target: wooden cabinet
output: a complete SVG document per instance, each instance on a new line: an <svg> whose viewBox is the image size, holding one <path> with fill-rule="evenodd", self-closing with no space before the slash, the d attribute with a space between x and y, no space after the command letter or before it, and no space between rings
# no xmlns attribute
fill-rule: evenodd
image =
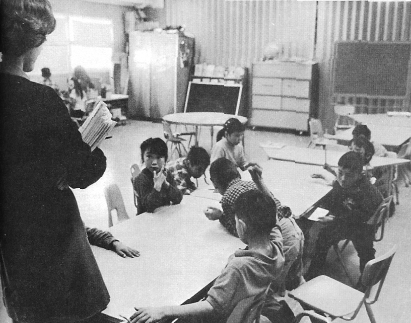
<svg viewBox="0 0 411 323"><path fill-rule="evenodd" d="M261 62L253 64L252 77L252 107L250 125L255 126L291 129L298 131L308 132L308 121L310 117L318 117L318 89L319 83L318 68L318 64L313 62L307 62L301 63L291 62L271 61L269 62Z"/></svg>

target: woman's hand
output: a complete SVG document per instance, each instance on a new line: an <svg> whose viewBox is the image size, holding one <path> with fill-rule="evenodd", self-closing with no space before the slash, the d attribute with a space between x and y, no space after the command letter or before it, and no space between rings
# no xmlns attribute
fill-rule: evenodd
<svg viewBox="0 0 411 323"><path fill-rule="evenodd" d="M219 219L222 215L223 214L222 210L219 209L215 207L210 207L212 206L208 207L204 211L204 213L209 220L214 220L212 221Z"/></svg>
<svg viewBox="0 0 411 323"><path fill-rule="evenodd" d="M156 172L157 171L154 171L154 175L153 179L154 183L154 189L160 192L161 188L163 184L166 180L166 176L164 172L164 166L160 171Z"/></svg>
<svg viewBox="0 0 411 323"><path fill-rule="evenodd" d="M145 322L152 323L158 322L165 317L164 311L162 307L150 307L146 308L141 308L139 309L135 308L136 312L130 317L130 322L133 323Z"/></svg>
<svg viewBox="0 0 411 323"><path fill-rule="evenodd" d="M137 257L141 256L140 255L139 251L136 250L125 245L119 241L114 241L112 244L112 248L114 252L115 252L120 256L124 258L128 257L132 258Z"/></svg>

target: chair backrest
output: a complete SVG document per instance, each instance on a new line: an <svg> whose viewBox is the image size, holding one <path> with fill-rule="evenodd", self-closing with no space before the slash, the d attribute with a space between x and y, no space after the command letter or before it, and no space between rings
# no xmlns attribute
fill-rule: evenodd
<svg viewBox="0 0 411 323"><path fill-rule="evenodd" d="M141 171L138 165L136 164L132 164L130 168L131 176L131 181L133 189L134 200L134 204L137 209L138 205L138 194L136 190L134 188L134 184L135 180L140 173Z"/></svg>
<svg viewBox="0 0 411 323"><path fill-rule="evenodd" d="M323 135L324 135L321 121L318 119L311 118L309 121L311 139L315 139L319 137L323 137Z"/></svg>
<svg viewBox="0 0 411 323"><path fill-rule="evenodd" d="M163 132L165 139L170 140L174 138L173 132L172 131L171 126L168 122L164 121L162 122L163 126Z"/></svg>
<svg viewBox="0 0 411 323"><path fill-rule="evenodd" d="M367 222L368 224L373 226L375 235L374 237L374 241L380 241L382 240L384 235L385 223L388 217L389 217L390 207L393 197L394 196L390 195L381 202L381 203L370 219Z"/></svg>
<svg viewBox="0 0 411 323"><path fill-rule="evenodd" d="M369 261L366 265L362 274L361 279L362 284L368 288L365 294L366 298L366 302L369 304L375 303L378 299L383 284L392 260L394 256L397 248L395 244L388 252L381 256Z"/></svg>
<svg viewBox="0 0 411 323"><path fill-rule="evenodd" d="M339 115L344 116L350 115L355 113L355 106L351 105L336 105L335 104L334 109L335 114Z"/></svg>
<svg viewBox="0 0 411 323"><path fill-rule="evenodd" d="M117 184L111 184L106 187L104 191L108 210L108 223L109 227L113 226L112 210L114 210L117 212L117 216L118 222L130 219L126 211L123 199L119 188Z"/></svg>
<svg viewBox="0 0 411 323"><path fill-rule="evenodd" d="M254 295L244 299L237 303L232 312L228 318L226 322L229 323L259 323L259 319L264 302L268 291L270 286L268 286L267 290L257 295Z"/></svg>

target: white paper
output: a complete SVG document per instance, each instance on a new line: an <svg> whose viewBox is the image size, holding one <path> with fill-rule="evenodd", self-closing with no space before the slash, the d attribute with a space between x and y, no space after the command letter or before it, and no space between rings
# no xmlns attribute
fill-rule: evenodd
<svg viewBox="0 0 411 323"><path fill-rule="evenodd" d="M330 211L319 207L307 218L312 221L317 221L321 218L327 215L328 215L329 212Z"/></svg>

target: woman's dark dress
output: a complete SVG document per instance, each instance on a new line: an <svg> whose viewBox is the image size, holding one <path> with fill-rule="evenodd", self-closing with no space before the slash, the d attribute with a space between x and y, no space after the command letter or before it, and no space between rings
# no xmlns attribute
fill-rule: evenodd
<svg viewBox="0 0 411 323"><path fill-rule="evenodd" d="M9 315L15 320L21 322L72 322L84 319L102 311L109 303L109 295L88 242L86 233L72 189L59 190L56 183L66 170L68 184L73 188L85 188L98 180L104 173L106 166L106 159L101 150L97 149L92 152L87 144L83 142L76 126L71 120L64 104L52 88L32 82L23 77L0 73L1 135L1 227L2 283Z"/></svg>

